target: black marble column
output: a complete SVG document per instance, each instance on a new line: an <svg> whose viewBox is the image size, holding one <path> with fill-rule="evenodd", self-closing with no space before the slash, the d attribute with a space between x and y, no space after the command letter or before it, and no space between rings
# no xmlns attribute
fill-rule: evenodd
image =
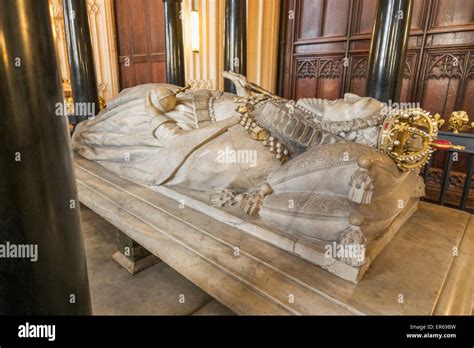
<svg viewBox="0 0 474 348"><path fill-rule="evenodd" d="M90 117L94 116L100 111L93 57L89 26L87 14L87 2L84 0L63 0L63 7L68 56L70 70L72 94L75 105L74 116L69 119L72 124L76 124Z"/></svg>
<svg viewBox="0 0 474 348"><path fill-rule="evenodd" d="M181 12L181 4L182 0L164 0L165 30L166 62L166 74L168 83L180 86L185 86L184 54L183 35Z"/></svg>
<svg viewBox="0 0 474 348"><path fill-rule="evenodd" d="M246 10L246 0L225 0L225 51L224 64L225 71L232 71L246 76L247 56L247 40L246 35L247 31ZM230 80L224 79L224 90L228 92L235 93L235 87Z"/></svg>
<svg viewBox="0 0 474 348"><path fill-rule="evenodd" d="M400 95L403 79L403 74L408 43L410 26L413 7L413 0L379 0L372 37L368 67L368 75L366 95L377 99L383 102L399 102Z"/></svg>
<svg viewBox="0 0 474 348"><path fill-rule="evenodd" d="M35 0L0 0L0 46L2 50L0 57L0 166L0 314L62 314L67 315L91 313L90 297L83 242L80 229L79 208L73 170L67 120L63 113L63 93L56 60L48 2Z"/></svg>

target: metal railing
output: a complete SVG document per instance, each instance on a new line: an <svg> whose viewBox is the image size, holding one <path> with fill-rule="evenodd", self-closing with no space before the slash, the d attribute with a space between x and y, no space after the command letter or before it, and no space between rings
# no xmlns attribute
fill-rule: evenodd
<svg viewBox="0 0 474 348"><path fill-rule="evenodd" d="M446 205L446 198L454 155L459 153L466 154L468 157L466 175L460 203L457 207L462 210L466 210L466 207L472 182L472 176L474 173L474 134L464 133L457 133L439 131L438 135L438 139L447 140L456 145L460 145L466 148L463 150L453 149L449 150L445 161L441 179L440 191L438 200L438 204L442 205ZM424 169L424 173L423 173L425 184L427 184L429 175L429 169L433 161L433 157L430 162L428 162Z"/></svg>

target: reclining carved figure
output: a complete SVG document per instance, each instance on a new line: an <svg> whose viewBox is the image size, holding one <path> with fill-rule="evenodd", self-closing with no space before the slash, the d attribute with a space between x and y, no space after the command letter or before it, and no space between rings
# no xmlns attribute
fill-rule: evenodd
<svg viewBox="0 0 474 348"><path fill-rule="evenodd" d="M415 171L401 171L390 157L376 148L380 127L384 120L383 104L371 98L345 94L344 98L332 101L306 98L294 102L277 97L246 80L243 76L230 73L224 75L236 84L238 96L223 92L206 90L186 91L175 86L163 84L147 84L123 90L96 118L78 124L73 137L73 148L79 155L99 163L111 171L129 180L150 185L163 185L188 188L208 192L212 203L219 206L240 204L245 211L277 224L284 230L302 235L320 242L364 245L386 229L408 204L424 194L424 184ZM341 257L340 261L358 267L364 263L364 259Z"/></svg>

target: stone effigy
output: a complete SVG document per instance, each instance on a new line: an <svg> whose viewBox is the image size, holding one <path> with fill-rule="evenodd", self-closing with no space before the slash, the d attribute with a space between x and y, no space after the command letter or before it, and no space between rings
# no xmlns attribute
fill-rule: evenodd
<svg viewBox="0 0 474 348"><path fill-rule="evenodd" d="M429 156L431 135L436 132L436 120L426 119L429 130L419 130L423 113L415 110L411 116L415 119L396 140L387 141L404 121L394 116L387 122L385 106L375 99L348 94L335 101L308 98L290 101L275 96L237 74L225 73L236 85L238 96L222 92L205 90L192 91L165 84L148 84L126 89L97 116L78 125L73 136L73 149L78 154L129 180L149 186L162 186L183 192L192 192L209 205L235 213L237 207L252 217L252 223L270 229L278 229L283 236L302 238L311 251L288 250L350 281L357 282L375 257L416 209L418 198L424 195L424 183L416 170L405 170L409 161L415 169ZM397 153L401 146L408 146L413 151ZM384 143L385 151L378 150L379 143Z"/></svg>

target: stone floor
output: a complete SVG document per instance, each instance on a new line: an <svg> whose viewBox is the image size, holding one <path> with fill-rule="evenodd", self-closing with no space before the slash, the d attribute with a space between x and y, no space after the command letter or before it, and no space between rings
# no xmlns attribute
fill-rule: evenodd
<svg viewBox="0 0 474 348"><path fill-rule="evenodd" d="M164 263L160 262L145 270L133 276L115 262L111 256L115 250L115 228L85 206L81 206L81 212L82 228L85 244L93 311L97 315L233 315L231 311Z"/></svg>

